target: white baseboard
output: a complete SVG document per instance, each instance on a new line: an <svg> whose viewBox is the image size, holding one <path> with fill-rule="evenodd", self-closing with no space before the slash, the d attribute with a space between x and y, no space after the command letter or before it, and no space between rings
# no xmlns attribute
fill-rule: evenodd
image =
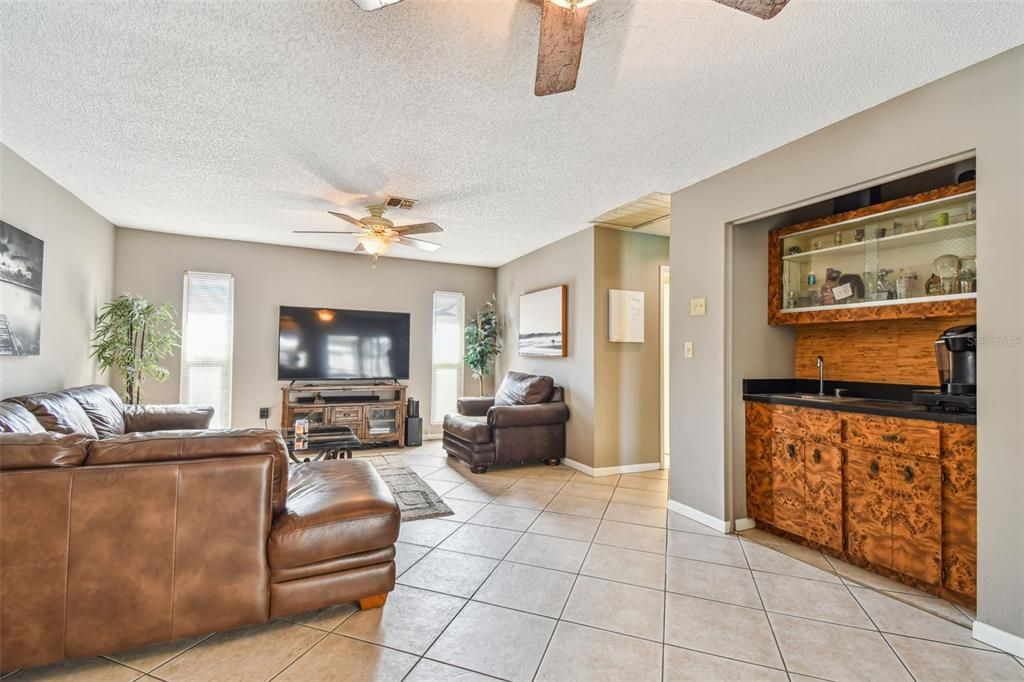
<svg viewBox="0 0 1024 682"><path fill-rule="evenodd" d="M668 500L667 506L669 510L677 513L699 523L722 533L730 533L732 529L732 523L727 521L722 520L696 509L673 500Z"/></svg>
<svg viewBox="0 0 1024 682"><path fill-rule="evenodd" d="M984 643L1019 657L1024 657L1024 637L1009 633L979 621L974 621L972 631L973 638Z"/></svg>
<svg viewBox="0 0 1024 682"><path fill-rule="evenodd" d="M734 521L733 525L736 532L739 532L756 528L756 520L748 517L744 517Z"/></svg>
<svg viewBox="0 0 1024 682"><path fill-rule="evenodd" d="M594 468L576 461L569 458L563 458L562 462L567 466L593 477L600 477L621 474L627 474L658 470L661 469L660 463L650 463L605 467Z"/></svg>

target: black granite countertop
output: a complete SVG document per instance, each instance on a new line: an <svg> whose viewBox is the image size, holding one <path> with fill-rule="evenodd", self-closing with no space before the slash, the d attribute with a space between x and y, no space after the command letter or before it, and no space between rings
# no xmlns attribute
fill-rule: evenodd
<svg viewBox="0 0 1024 682"><path fill-rule="evenodd" d="M975 413L935 411L911 402L913 391L935 389L930 386L834 381L825 381L825 400L818 397L819 384L817 380L797 379L744 379L743 384L743 400L876 415L975 425L977 421ZM838 400L833 397L836 388L847 389L847 397Z"/></svg>

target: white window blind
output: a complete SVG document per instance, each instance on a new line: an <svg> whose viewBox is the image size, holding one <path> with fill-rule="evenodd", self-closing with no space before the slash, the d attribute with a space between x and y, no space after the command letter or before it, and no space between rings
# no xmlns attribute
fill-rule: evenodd
<svg viewBox="0 0 1024 682"><path fill-rule="evenodd" d="M464 295L460 293L446 292L434 292L433 299L432 367L431 424L442 424L445 415L455 413L457 400L462 393L463 377L463 351Z"/></svg>
<svg viewBox="0 0 1024 682"><path fill-rule="evenodd" d="M197 272L188 271L184 275L182 323L181 403L193 405L212 405L215 411L212 423L213 428L228 428L231 424L232 358L233 334L233 277L228 274Z"/></svg>

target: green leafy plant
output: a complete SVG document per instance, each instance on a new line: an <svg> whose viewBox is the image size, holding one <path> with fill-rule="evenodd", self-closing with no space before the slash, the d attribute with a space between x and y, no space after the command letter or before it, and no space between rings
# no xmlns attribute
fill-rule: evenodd
<svg viewBox="0 0 1024 682"><path fill-rule="evenodd" d="M142 297L125 294L104 305L98 315L91 345L92 350L91 357L95 357L102 370L114 369L122 375L124 380L124 401L129 404L140 403L143 393L142 388L147 377L161 382L167 379L170 372L159 364L180 345L180 335L175 326L176 309L169 302L159 306L152 304Z"/></svg>
<svg viewBox="0 0 1024 682"><path fill-rule="evenodd" d="M495 360L501 350L501 327L496 308L496 298L492 295L491 299L474 314L467 323L464 332L464 355L467 366L471 369L473 378L477 380L479 384L481 397L484 394L483 378L493 372Z"/></svg>

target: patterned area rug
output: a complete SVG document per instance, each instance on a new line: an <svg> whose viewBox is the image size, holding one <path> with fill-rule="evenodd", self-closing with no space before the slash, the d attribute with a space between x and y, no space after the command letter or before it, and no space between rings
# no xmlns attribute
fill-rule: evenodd
<svg viewBox="0 0 1024 682"><path fill-rule="evenodd" d="M416 473L407 467L393 465L380 461L373 461L372 464L391 490L400 507L402 522L451 515L455 514L428 484Z"/></svg>

